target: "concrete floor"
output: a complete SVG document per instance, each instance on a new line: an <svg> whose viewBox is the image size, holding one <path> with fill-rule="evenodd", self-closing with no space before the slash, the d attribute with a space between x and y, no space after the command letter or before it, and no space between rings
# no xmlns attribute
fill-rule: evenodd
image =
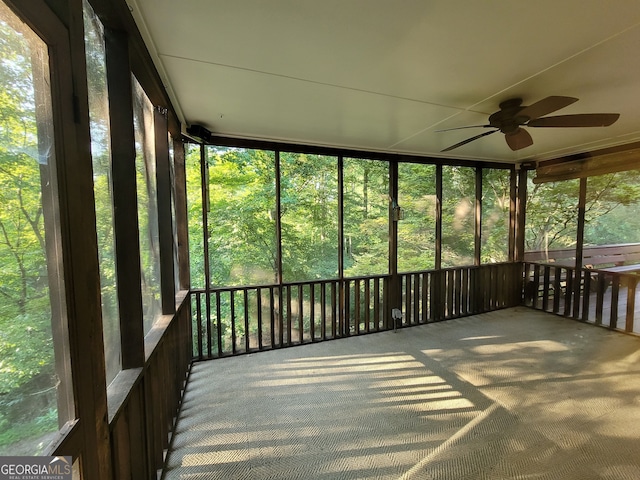
<svg viewBox="0 0 640 480"><path fill-rule="evenodd" d="M613 479L640 479L640 337L626 335L527 308L518 307L462 319L310 345L194 364L163 478L167 480L244 479Z"/></svg>

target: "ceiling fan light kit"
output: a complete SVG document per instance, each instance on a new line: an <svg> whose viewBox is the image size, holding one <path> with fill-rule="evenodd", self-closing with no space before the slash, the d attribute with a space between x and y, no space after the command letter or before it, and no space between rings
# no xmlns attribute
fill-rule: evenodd
<svg viewBox="0 0 640 480"><path fill-rule="evenodd" d="M515 98L504 101L499 104L500 110L490 115L488 124L460 127L446 130L452 130L468 128L492 128L495 129L472 137L446 148L441 152L447 152L483 137L498 132L503 133L508 146L514 151L525 148L533 144L532 136L523 127L602 127L612 125L619 117L618 113L600 113L564 115L545 117L550 113L554 112L574 103L579 99L578 98L561 96L549 96L529 106L522 106L522 98Z"/></svg>

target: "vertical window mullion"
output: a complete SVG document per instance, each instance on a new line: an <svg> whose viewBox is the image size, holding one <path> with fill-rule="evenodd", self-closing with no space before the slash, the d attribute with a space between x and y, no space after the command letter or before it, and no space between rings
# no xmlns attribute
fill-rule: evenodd
<svg viewBox="0 0 640 480"><path fill-rule="evenodd" d="M512 168L510 172L510 205L509 228L509 240L508 261L513 262L516 258L516 243L517 221L517 174L515 168Z"/></svg>
<svg viewBox="0 0 640 480"><path fill-rule="evenodd" d="M154 123L155 133L157 197L160 258L160 273L161 291L162 313L167 314L175 313L175 291L173 249L173 233L171 209L171 178L169 158L167 110L162 107L155 107L154 112Z"/></svg>
<svg viewBox="0 0 640 480"><path fill-rule="evenodd" d="M338 277L342 280L344 276L344 251L345 247L344 240L344 159L341 154L338 158Z"/></svg>
<svg viewBox="0 0 640 480"><path fill-rule="evenodd" d="M186 176L185 151L184 143L180 140L175 138L174 143L175 194L176 220L178 236L179 281L179 288L187 291L190 287L190 269L189 248L188 223Z"/></svg>
<svg viewBox="0 0 640 480"><path fill-rule="evenodd" d="M481 253L482 231L482 214L483 176L482 167L476 167L475 172L475 232L474 255L474 265L481 265Z"/></svg>
<svg viewBox="0 0 640 480"><path fill-rule="evenodd" d="M277 284L281 287L283 282L282 267L282 226L281 219L282 215L281 200L281 174L280 151L275 151L275 164L276 212L275 220L276 224L276 256L277 254L276 276Z"/></svg>
<svg viewBox="0 0 640 480"><path fill-rule="evenodd" d="M438 164L436 167L436 224L435 257L435 269L438 270L442 268L442 218L443 196L443 186L442 177L443 171L442 164Z"/></svg>

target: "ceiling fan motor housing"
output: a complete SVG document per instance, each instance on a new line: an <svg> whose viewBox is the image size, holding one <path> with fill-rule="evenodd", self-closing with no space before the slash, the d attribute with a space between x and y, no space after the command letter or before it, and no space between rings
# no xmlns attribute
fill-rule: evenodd
<svg viewBox="0 0 640 480"><path fill-rule="evenodd" d="M517 132L520 126L526 124L531 118L527 116L518 114L523 108L521 98L515 98L499 103L500 110L489 116L489 124L494 127L499 129L503 134L513 134Z"/></svg>

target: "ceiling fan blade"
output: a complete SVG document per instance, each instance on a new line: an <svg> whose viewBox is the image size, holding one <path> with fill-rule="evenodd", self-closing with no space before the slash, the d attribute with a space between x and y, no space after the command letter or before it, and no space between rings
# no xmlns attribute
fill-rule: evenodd
<svg viewBox="0 0 640 480"><path fill-rule="evenodd" d="M449 147L441 151L442 152L447 152L471 142L482 137L492 134L500 130L491 130L493 131L485 132L483 133L467 139L463 141Z"/></svg>
<svg viewBox="0 0 640 480"><path fill-rule="evenodd" d="M450 128L444 129L436 130L433 132L443 132L456 130L474 128L488 128L493 126L486 124L488 125L473 125L457 127Z"/></svg>
<svg viewBox="0 0 640 480"><path fill-rule="evenodd" d="M506 141L510 148L515 151L525 148L533 144L533 140L529 133L525 129L519 128L515 133L507 134L505 136Z"/></svg>
<svg viewBox="0 0 640 480"><path fill-rule="evenodd" d="M608 126L616 122L620 115L616 113L598 113L594 114L582 114L555 116L540 118L529 121L526 125L530 127L601 127Z"/></svg>
<svg viewBox="0 0 640 480"><path fill-rule="evenodd" d="M526 116L533 120L563 108L579 100L573 97L555 96L549 96L529 106L526 106L518 112L518 116Z"/></svg>

